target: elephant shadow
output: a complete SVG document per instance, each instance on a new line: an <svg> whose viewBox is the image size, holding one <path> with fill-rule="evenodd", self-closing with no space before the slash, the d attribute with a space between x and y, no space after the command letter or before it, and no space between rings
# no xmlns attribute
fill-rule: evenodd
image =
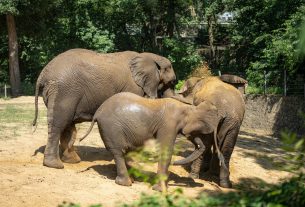
<svg viewBox="0 0 305 207"><path fill-rule="evenodd" d="M89 167L84 170L80 171L83 172L84 172L92 169L97 172L97 173L105 178L113 180L115 180L116 176L116 165L114 164L107 164L103 165L94 165Z"/></svg>
<svg viewBox="0 0 305 207"><path fill-rule="evenodd" d="M78 146L77 145L76 150L82 161L87 161L91 162L101 160L107 161L111 161L113 158L112 154L106 149L105 148L88 146ZM46 145L42 145L44 146L41 146L35 150L32 156L36 156L38 153L42 153L43 154L45 150ZM60 155L62 155L62 152L60 152Z"/></svg>
<svg viewBox="0 0 305 207"><path fill-rule="evenodd" d="M77 151L82 161L87 161L91 162L100 160L107 161L111 161L113 160L113 156L106 148L87 146L77 146Z"/></svg>
<svg viewBox="0 0 305 207"><path fill-rule="evenodd" d="M169 180L169 181L173 181L173 183L170 183L169 186L190 187L202 187L203 185L204 184L195 182L192 178L179 176L178 174L171 172L170 171ZM81 172L84 172L91 169L92 169L102 176L103 176L108 179L115 180L116 176L116 168L115 164L106 164L104 165L97 165L91 166ZM142 170L140 170L142 176L138 177L131 176L133 177L135 181L140 182L153 183L157 180L156 179L157 174L154 172Z"/></svg>
<svg viewBox="0 0 305 207"><path fill-rule="evenodd" d="M196 182L195 180L189 177L179 176L178 174L171 172L170 171L169 180L170 181L174 181L174 183L170 183L169 186L186 187L186 188L191 187L189 188L196 187L203 187L204 185L204 184Z"/></svg>

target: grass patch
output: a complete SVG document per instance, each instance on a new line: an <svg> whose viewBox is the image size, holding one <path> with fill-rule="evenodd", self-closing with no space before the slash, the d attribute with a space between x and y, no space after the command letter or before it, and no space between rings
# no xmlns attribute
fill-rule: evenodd
<svg viewBox="0 0 305 207"><path fill-rule="evenodd" d="M17 105L6 105L2 108L1 106L0 111L0 124L17 123L27 124L31 125L32 122L34 118L35 111L33 105L30 109L30 106L28 107ZM39 121L46 118L46 110L39 110Z"/></svg>

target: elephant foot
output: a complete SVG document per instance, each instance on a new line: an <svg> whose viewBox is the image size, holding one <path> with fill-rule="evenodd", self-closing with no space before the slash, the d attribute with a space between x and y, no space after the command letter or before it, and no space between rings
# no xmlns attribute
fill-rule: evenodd
<svg viewBox="0 0 305 207"><path fill-rule="evenodd" d="M232 188L232 184L230 180L228 179L221 179L219 183L219 186L225 188Z"/></svg>
<svg viewBox="0 0 305 207"><path fill-rule="evenodd" d="M132 176L130 176L130 179L133 184L135 180L136 179Z"/></svg>
<svg viewBox="0 0 305 207"><path fill-rule="evenodd" d="M162 185L164 185L163 188L161 183L156 183L158 184L153 185L152 189L159 192L166 192L167 191L167 187L165 183Z"/></svg>
<svg viewBox="0 0 305 207"><path fill-rule="evenodd" d="M199 179L199 173L195 173L191 172L192 173L189 173L188 177L194 179Z"/></svg>
<svg viewBox="0 0 305 207"><path fill-rule="evenodd" d="M64 167L64 166L61 160L56 158L49 158L45 156L43 161L43 165L47 167L59 169L63 169Z"/></svg>
<svg viewBox="0 0 305 207"><path fill-rule="evenodd" d="M131 186L132 184L132 179L131 181L130 177L126 176L123 177L117 176L115 180L115 183L119 185L127 186Z"/></svg>
<svg viewBox="0 0 305 207"><path fill-rule="evenodd" d="M63 153L63 155L61 159L63 162L68 163L78 163L82 160L81 159L77 153L73 150L74 151L69 151L69 149L66 149Z"/></svg>

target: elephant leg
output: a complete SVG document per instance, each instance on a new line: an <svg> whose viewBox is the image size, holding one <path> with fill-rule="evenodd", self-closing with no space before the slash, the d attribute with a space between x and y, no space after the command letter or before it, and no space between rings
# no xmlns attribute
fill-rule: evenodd
<svg viewBox="0 0 305 207"><path fill-rule="evenodd" d="M55 105L56 93L54 92L51 94L46 94L48 93L45 91L50 91L49 90L45 90L44 93L44 99L47 104L48 112L47 110L48 126L48 138L46 146L44 153L44 156L43 165L48 167L60 169L64 168L64 166L62 162L59 157L59 144L60 134L61 134L63 130L61 126L62 125L55 125L54 122L56 112L54 111Z"/></svg>
<svg viewBox="0 0 305 207"><path fill-rule="evenodd" d="M124 133L121 129L117 129L117 127L109 127L112 123L105 122L105 120L98 117L97 122L102 141L103 141L106 148L108 150L113 154L115 163L116 164L117 174L115 181L116 184L126 186L130 186L132 185L132 181L128 173L125 157L123 152L126 146L126 142L125 141L126 139Z"/></svg>
<svg viewBox="0 0 305 207"><path fill-rule="evenodd" d="M165 192L167 188L168 169L170 164L173 152L174 146L174 144L176 136L173 136L174 132L170 133L170 132L166 130L163 130L157 134L157 139L160 145L160 155L158 163L158 169L157 173L159 181L158 183L153 186L153 190Z"/></svg>
<svg viewBox="0 0 305 207"><path fill-rule="evenodd" d="M68 163L79 163L81 160L77 153L76 152L73 144L69 149L68 144L71 139L75 140L76 138L76 129L75 124L72 124L65 129L61 135L60 140L60 146L63 153L62 157L61 158L62 161Z"/></svg>
<svg viewBox="0 0 305 207"><path fill-rule="evenodd" d="M54 89L50 90L51 94L47 94L48 96L47 106L48 110L47 114L48 118L48 139L44 154L44 158L43 165L53 168L65 168L61 160L60 161L59 150L59 142L61 135L67 126L69 126L72 122L75 110L75 108L70 100L66 100L60 99L60 101L57 100L57 97L64 97L58 94L58 91Z"/></svg>
<svg viewBox="0 0 305 207"><path fill-rule="evenodd" d="M121 150L117 150L114 149L110 150L113 154L114 155L114 159L117 169L117 176L115 180L115 183L119 185L127 186L131 186L132 185L132 181L128 174L128 172L126 164L125 159Z"/></svg>
<svg viewBox="0 0 305 207"><path fill-rule="evenodd" d="M202 164L203 160L203 156L200 156L200 157L193 161L191 165L191 172L189 173L189 177L194 179L198 179L199 177L200 171Z"/></svg>
<svg viewBox="0 0 305 207"><path fill-rule="evenodd" d="M61 129L53 126L50 126L50 123L48 127L49 128L47 145L46 146L44 153L44 156L43 165L48 167L60 169L64 168L64 166L59 157L59 140L61 132Z"/></svg>
<svg viewBox="0 0 305 207"><path fill-rule="evenodd" d="M221 148L221 153L222 151L225 160L226 168L224 166L220 166L220 172L219 176L220 180L219 182L221 187L227 188L231 188L232 186L229 176L230 175L229 168L229 164L232 153L238 136L239 128L238 129L234 128L228 132L224 140L223 144Z"/></svg>

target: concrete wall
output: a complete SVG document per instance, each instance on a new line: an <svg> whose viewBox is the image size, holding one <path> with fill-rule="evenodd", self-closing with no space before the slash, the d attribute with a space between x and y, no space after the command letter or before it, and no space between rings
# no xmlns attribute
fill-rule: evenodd
<svg viewBox="0 0 305 207"><path fill-rule="evenodd" d="M244 120L241 129L252 129L261 130L268 134L276 135L280 134L281 130L287 129L296 133L305 135L305 114L303 114L304 118L302 118L302 112L305 113L305 98L301 96L297 97L288 96L288 97L279 96L271 95L266 96L264 95L245 95L246 109Z"/></svg>

